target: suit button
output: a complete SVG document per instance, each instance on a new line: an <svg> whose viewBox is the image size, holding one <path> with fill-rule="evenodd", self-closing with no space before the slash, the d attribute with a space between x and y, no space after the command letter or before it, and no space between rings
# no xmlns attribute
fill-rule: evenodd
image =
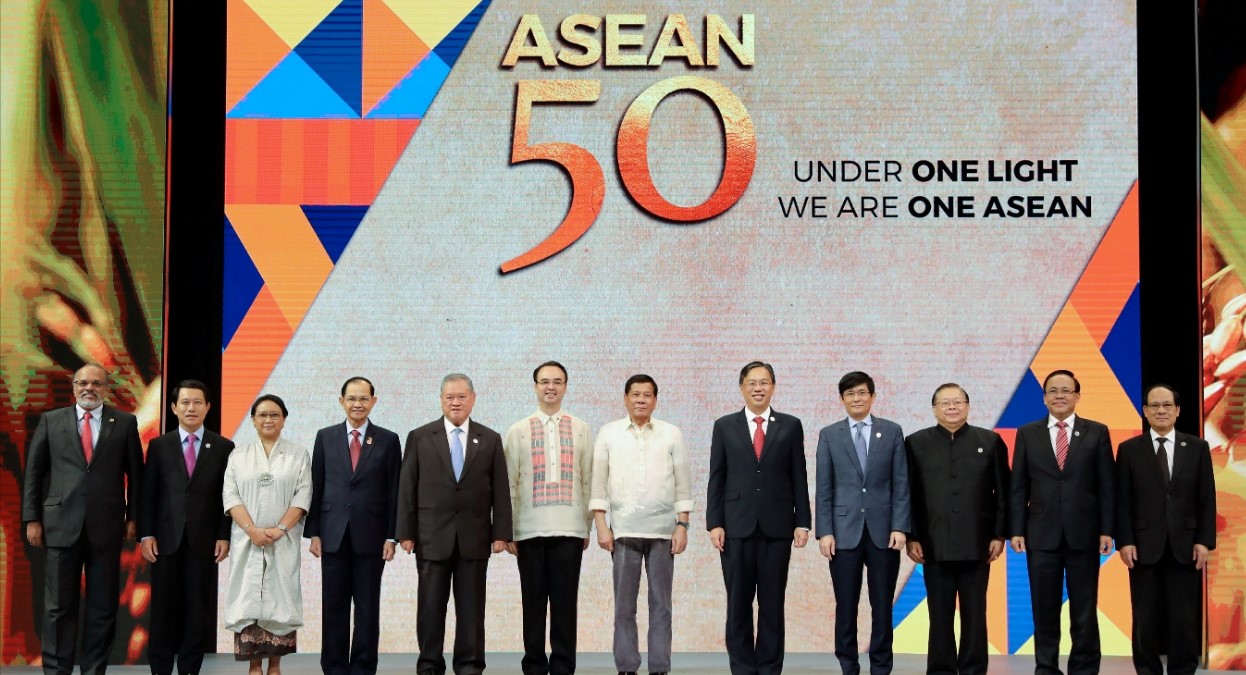
<svg viewBox="0 0 1246 675"><path fill-rule="evenodd" d="M865 508L861 508L860 511L860 512L864 513L866 510Z"/></svg>
<svg viewBox="0 0 1246 675"><path fill-rule="evenodd" d="M761 472L761 470L759 469L755 472L758 474L762 473Z"/></svg>
<svg viewBox="0 0 1246 675"><path fill-rule="evenodd" d="M952 513L958 513L959 511L959 509L957 508L953 508L952 511Z"/></svg>
<svg viewBox="0 0 1246 675"><path fill-rule="evenodd" d="M867 488L862 488L862 492L865 493L867 492Z"/></svg>
<svg viewBox="0 0 1246 675"><path fill-rule="evenodd" d="M347 503L349 504L346 504L346 508L351 508L351 504Z"/></svg>
<svg viewBox="0 0 1246 675"><path fill-rule="evenodd" d="M761 488L759 487L755 489L757 490L755 491L761 491Z"/></svg>

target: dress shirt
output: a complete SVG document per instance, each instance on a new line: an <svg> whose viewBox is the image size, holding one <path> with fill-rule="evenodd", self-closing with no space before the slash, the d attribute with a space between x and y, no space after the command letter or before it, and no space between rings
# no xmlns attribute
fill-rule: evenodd
<svg viewBox="0 0 1246 675"><path fill-rule="evenodd" d="M196 460L199 458L203 444L204 436L204 428L202 425L194 431L188 431L179 424L178 428L181 444L181 451L183 458L185 452L186 444L188 436L193 433L196 436L195 449L194 449Z"/></svg>
<svg viewBox="0 0 1246 675"><path fill-rule="evenodd" d="M353 427L349 419L345 421L347 447L349 448L351 437L351 432L356 430L360 432L360 445L366 443L369 424L367 418L357 429Z"/></svg>
<svg viewBox="0 0 1246 675"><path fill-rule="evenodd" d="M692 511L694 504L691 494L690 464L682 433L673 425L653 418L641 428L635 425L629 417L603 425L598 434L593 453L592 492L589 508L594 511L609 511L614 537L631 537L669 539L673 534L678 514Z"/></svg>
<svg viewBox="0 0 1246 675"><path fill-rule="evenodd" d="M463 446L464 454L464 461L466 461L468 454L468 443L470 418L463 422L462 426L456 427L462 429L462 433L460 437L460 441ZM453 429L457 428L447 419L443 416L444 427L447 435L447 444L452 447L453 441Z"/></svg>
<svg viewBox="0 0 1246 675"><path fill-rule="evenodd" d="M772 411L769 406L761 413L754 413L746 407L743 412L746 417L749 429L749 439L755 438L757 424L754 419L759 416L763 418L762 425L763 434L768 433L768 424L770 420Z"/></svg>
<svg viewBox="0 0 1246 675"><path fill-rule="evenodd" d="M92 448L96 447L98 440L102 424L103 406L101 405L90 411L92 416L90 422L92 433ZM79 405L75 405L77 416L75 425L80 435L84 413L88 411Z"/></svg>
<svg viewBox="0 0 1246 675"><path fill-rule="evenodd" d="M1159 446L1157 439L1162 437L1168 440L1165 446L1167 458L1169 476L1172 476L1176 446L1176 433L1174 428L1164 435L1158 434L1153 428L1149 432L1151 437L1153 450L1157 457Z"/></svg>
<svg viewBox="0 0 1246 675"><path fill-rule="evenodd" d="M588 423L560 410L551 417L538 411L509 427L502 442L507 464L512 506L514 540L519 541L539 537L559 536L585 538L591 529L592 513L588 507L591 490L593 435ZM573 459L569 481L564 479L561 463L561 442L559 436L559 424L564 417L570 421L573 443ZM544 453L546 461L542 467L533 466L532 422L534 418L541 425L545 438ZM542 469L543 484L535 484L536 474Z"/></svg>
<svg viewBox="0 0 1246 675"><path fill-rule="evenodd" d="M867 454L871 442L873 418L872 414L868 414L863 420L859 420L853 419L850 415L847 419L850 434L855 445L856 424L862 424L865 426L860 430L865 443Z"/></svg>
<svg viewBox="0 0 1246 675"><path fill-rule="evenodd" d="M1048 424L1049 436L1053 452L1053 456L1058 456L1057 443L1057 438L1059 430L1057 426L1059 420L1053 416L1049 414ZM1064 421L1067 426L1065 431L1071 448L1073 439L1073 429L1076 419L1076 414L1071 414Z"/></svg>

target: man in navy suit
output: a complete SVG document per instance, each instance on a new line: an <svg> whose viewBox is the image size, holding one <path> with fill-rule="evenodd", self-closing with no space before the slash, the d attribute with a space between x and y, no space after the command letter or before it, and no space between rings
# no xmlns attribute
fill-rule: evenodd
<svg viewBox="0 0 1246 675"><path fill-rule="evenodd" d="M803 429L800 419L771 410L770 403L776 386L772 365L755 360L741 370L739 380L745 408L720 418L713 425L706 518L712 545L719 550L727 593L726 643L732 675L777 675L782 672L784 653L784 602L792 546L801 549L807 542L811 523ZM753 597L757 598L757 633L753 631Z"/></svg>
<svg viewBox="0 0 1246 675"><path fill-rule="evenodd" d="M323 629L321 667L325 675L371 675L376 672L378 655L381 581L386 561L392 560L396 547L395 532L401 457L400 440L395 433L370 422L369 416L377 400L372 382L363 377L352 377L342 385L340 401L347 420L318 431L312 451L313 496L304 534L311 538L309 552L322 560ZM353 641L350 634L350 608L353 599L355 611Z"/></svg>
<svg viewBox="0 0 1246 675"><path fill-rule="evenodd" d="M197 380L183 380L174 387L172 410L179 423L177 429L150 441L142 485L138 525L142 555L151 565L151 615L148 654L152 675L171 675L175 660L180 675L198 674L215 628L213 601L217 583L217 564L229 555L230 518L223 510L222 495L225 469L235 443L204 427L204 419L211 407L207 385Z"/></svg>
<svg viewBox="0 0 1246 675"><path fill-rule="evenodd" d="M1017 429L1010 481L1009 519L1013 551L1026 552L1034 625L1036 674L1059 675L1060 617L1066 578L1070 610L1070 635L1073 642L1067 665L1070 675L1098 674L1101 660L1097 607L1100 556L1110 553L1112 544L1115 476L1111 442L1107 426L1074 414L1080 398L1080 384L1071 371L1055 370L1044 380L1044 399L1049 415Z"/></svg>
<svg viewBox="0 0 1246 675"><path fill-rule="evenodd" d="M1118 448L1116 532L1119 555L1129 571L1133 624L1133 662L1139 675L1163 675L1160 653L1168 654L1168 674L1191 675L1198 666L1201 641L1203 574L1210 551L1216 547L1216 493L1209 445L1205 440L1174 430L1180 411L1180 395L1169 386L1156 384L1144 391L1144 414L1151 430L1122 443Z"/></svg>
<svg viewBox="0 0 1246 675"><path fill-rule="evenodd" d="M845 675L859 674L857 623L863 569L867 571L869 600L872 608L872 630L869 650L871 675L891 674L893 663L893 602L899 570L900 552L905 548L906 534L910 529L910 489L903 431L898 424L870 414L875 398L875 383L868 374L854 370L841 378L837 387L848 417L821 430L817 450L816 495L816 523L820 552L828 559L836 598L835 652Z"/></svg>

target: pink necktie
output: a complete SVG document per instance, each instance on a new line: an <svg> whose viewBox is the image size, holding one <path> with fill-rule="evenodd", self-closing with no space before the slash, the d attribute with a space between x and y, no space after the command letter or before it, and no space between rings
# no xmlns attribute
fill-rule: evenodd
<svg viewBox="0 0 1246 675"><path fill-rule="evenodd" d="M756 430L753 439L753 445L757 459L760 460L764 444L765 434L763 427L764 418L760 416L756 416L753 421L756 423Z"/></svg>
<svg viewBox="0 0 1246 675"><path fill-rule="evenodd" d="M196 461L195 446L197 439L194 434L188 434L187 439L186 448L184 452L184 457L186 465L188 476L193 476Z"/></svg>
<svg viewBox="0 0 1246 675"><path fill-rule="evenodd" d="M352 438L349 447L352 470L356 470L361 450L361 445L359 439L361 433L357 430L352 430L351 433Z"/></svg>
<svg viewBox="0 0 1246 675"><path fill-rule="evenodd" d="M1066 463L1069 446L1069 442L1068 435L1066 430L1068 425L1063 421L1058 421L1056 425L1058 429L1056 440L1056 457L1059 468L1063 471Z"/></svg>
<svg viewBox="0 0 1246 675"><path fill-rule="evenodd" d="M84 453L85 459L88 464L91 462L93 454L93 435L90 420L93 418L91 412L86 411L83 416L82 429L80 434Z"/></svg>

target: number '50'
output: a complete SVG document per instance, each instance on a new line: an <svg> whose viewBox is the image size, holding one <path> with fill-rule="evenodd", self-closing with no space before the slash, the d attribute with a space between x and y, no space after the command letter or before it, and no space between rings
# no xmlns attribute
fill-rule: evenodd
<svg viewBox="0 0 1246 675"><path fill-rule="evenodd" d="M620 124L616 142L616 154L619 172L627 191L639 206L654 216L675 222L698 222L715 217L734 205L744 193L752 177L756 159L756 138L753 123L741 100L727 87L715 81L695 76L677 76L660 81L645 89L629 106ZM534 248L502 264L499 271L504 274L533 265L566 249L587 231L601 212L605 191L604 175L599 162L588 150L570 143L553 142L530 145L528 141L534 103L591 103L598 100L602 88L599 80L525 80L518 82L512 143L511 164L533 161L547 161L560 165L572 181L572 198L568 213L556 229ZM667 96L682 89L700 92L713 103L723 123L726 153L722 176L715 190L707 200L696 206L677 206L663 198L653 182L648 163L648 143L650 124L657 105Z"/></svg>

